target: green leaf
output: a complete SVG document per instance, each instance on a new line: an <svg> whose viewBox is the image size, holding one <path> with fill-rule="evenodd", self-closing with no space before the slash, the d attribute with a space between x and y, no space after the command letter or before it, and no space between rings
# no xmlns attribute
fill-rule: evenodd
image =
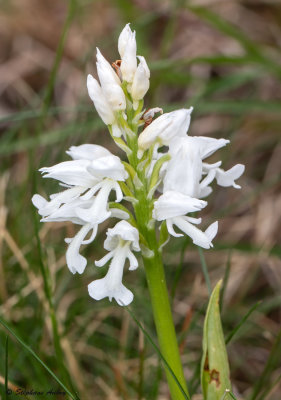
<svg viewBox="0 0 281 400"><path fill-rule="evenodd" d="M204 323L203 340L203 354L201 364L201 383L204 400L221 400L226 392L227 391L231 390L230 374L228 360L220 317L219 300L220 289L222 282L220 280L214 289L210 298Z"/></svg>

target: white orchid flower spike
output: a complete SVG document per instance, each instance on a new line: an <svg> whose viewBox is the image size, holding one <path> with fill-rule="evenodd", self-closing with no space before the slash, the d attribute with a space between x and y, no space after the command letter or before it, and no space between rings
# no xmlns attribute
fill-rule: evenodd
<svg viewBox="0 0 281 400"><path fill-rule="evenodd" d="M162 261L160 251L166 242L167 231L176 237L186 234L192 239L193 243L207 249L213 246L212 241L217 233L219 223L213 222L204 232L197 227L202 218L194 218L190 213L199 212L208 205L204 199L213 191L211 184L215 181L219 186L241 188L236 181L244 172L244 165L238 164L227 170L222 169L222 161L211 163L205 160L227 144L229 140L221 138L217 139L203 136L189 136L188 133L193 107L185 108L166 113L154 103L144 108L144 98L150 86L150 70L145 58L137 53L136 32L127 24L119 35L118 49L121 59L107 61L98 48L96 52L97 76L87 75L88 93L100 118L107 126L111 137L115 143L124 153L124 161L100 145L86 144L71 147L67 152L71 159L52 166L39 169L44 177L57 180L62 189L47 199L38 194L33 195L32 201L41 217L41 222L70 222L80 227L74 237L64 239L68 245L66 253L66 263L72 273L83 274L88 261L80 252L81 246L92 243L97 235L99 225L113 217L121 220L113 228L108 230L104 246L109 253L95 264L100 267L111 260L108 272L104 278L93 281L89 286L89 294L97 300L107 297L121 305L129 305L133 299L133 293L123 285L122 280L125 262L128 258L130 271L139 265L133 251L140 251L139 240L141 244L143 263L148 277L151 271L148 266ZM158 234L159 221L162 228Z"/></svg>

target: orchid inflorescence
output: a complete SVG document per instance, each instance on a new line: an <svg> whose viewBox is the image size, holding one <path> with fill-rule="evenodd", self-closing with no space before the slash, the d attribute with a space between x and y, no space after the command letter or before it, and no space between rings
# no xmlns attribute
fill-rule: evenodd
<svg viewBox="0 0 281 400"><path fill-rule="evenodd" d="M201 223L201 218L195 218L192 213L199 212L208 205L205 199L212 191L210 184L215 180L219 186L241 188L235 182L243 173L245 167L239 163L227 171L221 170L221 161L211 164L204 161L213 153L227 144L229 140L204 137L192 137L187 135L192 111L192 107L163 114L161 108L143 109L143 99L149 87L150 72L144 57L136 55L137 49L135 35L128 23L119 36L118 49L121 59L111 66L97 48L97 69L99 83L92 75L88 75L87 84L88 92L100 117L107 126L114 141L126 154L128 161L123 161L101 145L87 144L71 147L67 153L73 160L63 162L54 166L40 169L44 178L55 178L66 190L52 195L48 201L38 194L34 195L32 200L44 222L67 221L82 226L74 237L64 239L68 245L66 260L69 270L74 274L84 272L88 260L80 254L80 246L92 243L96 237L99 225L110 217L119 219L115 226L108 230L104 246L108 253L100 260L95 262L96 266L101 267L111 260L106 276L89 284L88 289L91 297L98 300L108 297L113 298L121 305L129 305L133 299L133 293L122 284L123 271L126 260L129 259L129 271L138 268L138 262L133 252L142 252L142 257L153 258L156 252L160 252L168 240L169 234L176 237L187 234L195 244L206 249L212 247L212 241L217 234L218 222L214 222L204 231L196 226ZM113 190L117 199L113 202L108 199ZM123 199L129 207L120 204ZM158 226L161 232L155 236ZM138 134L140 127L143 131ZM161 115L155 118L156 113Z"/></svg>

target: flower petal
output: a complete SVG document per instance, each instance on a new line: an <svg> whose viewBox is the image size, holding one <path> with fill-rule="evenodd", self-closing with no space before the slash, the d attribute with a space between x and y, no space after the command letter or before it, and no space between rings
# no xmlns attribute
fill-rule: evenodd
<svg viewBox="0 0 281 400"><path fill-rule="evenodd" d="M129 250L127 256L129 260L130 263L129 270L134 270L138 268L138 261L134 254Z"/></svg>
<svg viewBox="0 0 281 400"><path fill-rule="evenodd" d="M91 162L87 169L92 175L98 179L109 178L115 180L124 181L128 175L119 157L113 155L109 155L111 156L102 157Z"/></svg>
<svg viewBox="0 0 281 400"><path fill-rule="evenodd" d="M170 218L166 220L167 229L170 234L175 237L181 237L185 235L178 233L176 233L173 227L174 221L173 223L173 218Z"/></svg>
<svg viewBox="0 0 281 400"><path fill-rule="evenodd" d="M87 262L86 258L80 255L79 252L80 247L84 239L88 233L92 228L92 224L85 224L78 232L74 237L69 245L66 253L66 257L67 265L70 271L74 274L77 272L82 275L87 264Z"/></svg>
<svg viewBox="0 0 281 400"><path fill-rule="evenodd" d="M207 205L206 201L201 200L185 195L179 192L172 191L168 191L161 195L158 199L154 204L153 215L154 218L159 221L174 217L179 216L185 215L186 213L199 211Z"/></svg>
<svg viewBox="0 0 281 400"><path fill-rule="evenodd" d="M114 251L112 251L108 253L103 257L99 260L97 260L96 259L95 264L97 267L101 267L105 265L114 255Z"/></svg>
<svg viewBox="0 0 281 400"><path fill-rule="evenodd" d="M244 173L245 167L245 166L241 164L237 164L230 169L226 171L223 170L219 168L216 171L216 178L218 185L222 186L223 187L227 187L232 186L237 189L239 189L242 187L235 183L235 180L239 178Z"/></svg>
<svg viewBox="0 0 281 400"><path fill-rule="evenodd" d="M71 185L79 186L90 187L97 183L97 178L90 174L87 170L87 168L91 163L87 160L75 160L71 161L66 161L58 164L51 167L44 167L39 170L44 174L43 178L52 178L60 181L66 184Z"/></svg>
<svg viewBox="0 0 281 400"><path fill-rule="evenodd" d="M93 144L82 144L84 145L76 146L71 146L69 150L65 152L74 160L87 160L91 161L101 157L112 155L111 152L102 146Z"/></svg>
<svg viewBox="0 0 281 400"><path fill-rule="evenodd" d="M115 228L108 229L107 233L107 237L104 243L104 245L105 249L109 250L113 250L119 243L120 239L124 240L125 241L132 242L132 246L133 250L138 251L140 250L139 243L139 234L138 230L131 225L131 224L124 220L119 222L113 227Z"/></svg>
<svg viewBox="0 0 281 400"><path fill-rule="evenodd" d="M213 247L212 242L212 240L215 236L217 232L217 228L218 226L217 222L216 222L209 226L209 228L204 232L203 232L185 219L181 217L177 217L173 218L173 223L182 231L192 239L193 243L203 248L210 249L208 248Z"/></svg>

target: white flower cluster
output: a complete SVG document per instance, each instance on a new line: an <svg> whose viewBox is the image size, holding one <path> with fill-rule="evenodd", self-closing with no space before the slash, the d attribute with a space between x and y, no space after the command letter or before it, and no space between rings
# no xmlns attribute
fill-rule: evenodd
<svg viewBox="0 0 281 400"><path fill-rule="evenodd" d="M206 137L193 137L187 136L192 108L188 109L183 109L162 115L153 121L140 135L138 141L140 151L143 151L156 144L160 146L164 145L169 146L168 152L170 159L162 169L163 194L154 202L153 217L159 221L166 220L168 231L171 235L178 237L183 235L175 232L173 228L174 225L191 238L194 244L207 249L213 246L212 239L216 236L218 228L217 220L203 232L193 225L201 224L201 218L186 217L187 213L199 211L207 205L206 201L200 199L205 198L212 192L211 183L215 178L218 185L226 187L231 186L235 188L241 188L235 182L244 172L244 165L238 164L226 172L220 168L222 161L212 164L202 162L217 150L230 142L224 139L217 139ZM155 153L157 159L160 153Z"/></svg>
<svg viewBox="0 0 281 400"><path fill-rule="evenodd" d="M138 268L138 262L132 251L140 251L140 241L145 236L140 227L144 225L155 230L155 221L166 221L167 231L174 236L183 236L174 230L174 226L190 237L195 244L204 248L210 248L218 228L218 222L212 223L204 232L194 225L201 223L201 218L196 218L186 215L199 211L208 204L204 199L212 192L210 185L214 179L219 186L241 188L234 182L243 174L244 166L239 164L227 171L220 168L221 162L209 164L204 160L230 141L203 137L191 137L187 135L192 108L179 110L161 115L153 120L154 114L163 110L159 108L142 111L143 98L149 87L150 72L144 58L136 55L136 42L135 35L128 23L119 36L118 47L121 59L111 66L97 48L97 71L100 83L89 74L87 81L88 92L102 121L107 125L116 143L120 145L120 137L123 136L129 163L125 163L102 146L90 144L71 147L67 153L72 159L47 168L40 168L44 178L55 178L65 190L52 195L48 201L38 194L34 195L32 200L44 222L69 221L82 227L73 238L64 239L68 245L66 257L68 267L72 273L83 273L88 262L80 253L80 246L91 243L95 238L100 224L110 217L121 219L112 229L108 229L104 247L109 253L100 260L95 262L96 266L101 267L111 260L107 275L102 279L96 280L88 285L89 295L98 301L106 297L113 298L121 305L129 305L133 299L133 293L122 284L122 279L125 262L129 260L129 271ZM149 221L140 222L135 208L136 219L125 207L117 205L124 199L132 202L132 207L137 207L141 201L146 201L150 210ZM109 196L113 190L117 196L115 202L109 202ZM158 150L163 145L168 146L168 151L164 153ZM145 124L143 131L137 136L138 128ZM157 189L160 193L160 197L152 198ZM153 251L147 252L143 256L153 255ZM147 193L142 191L152 185ZM144 245L150 249L147 240Z"/></svg>

